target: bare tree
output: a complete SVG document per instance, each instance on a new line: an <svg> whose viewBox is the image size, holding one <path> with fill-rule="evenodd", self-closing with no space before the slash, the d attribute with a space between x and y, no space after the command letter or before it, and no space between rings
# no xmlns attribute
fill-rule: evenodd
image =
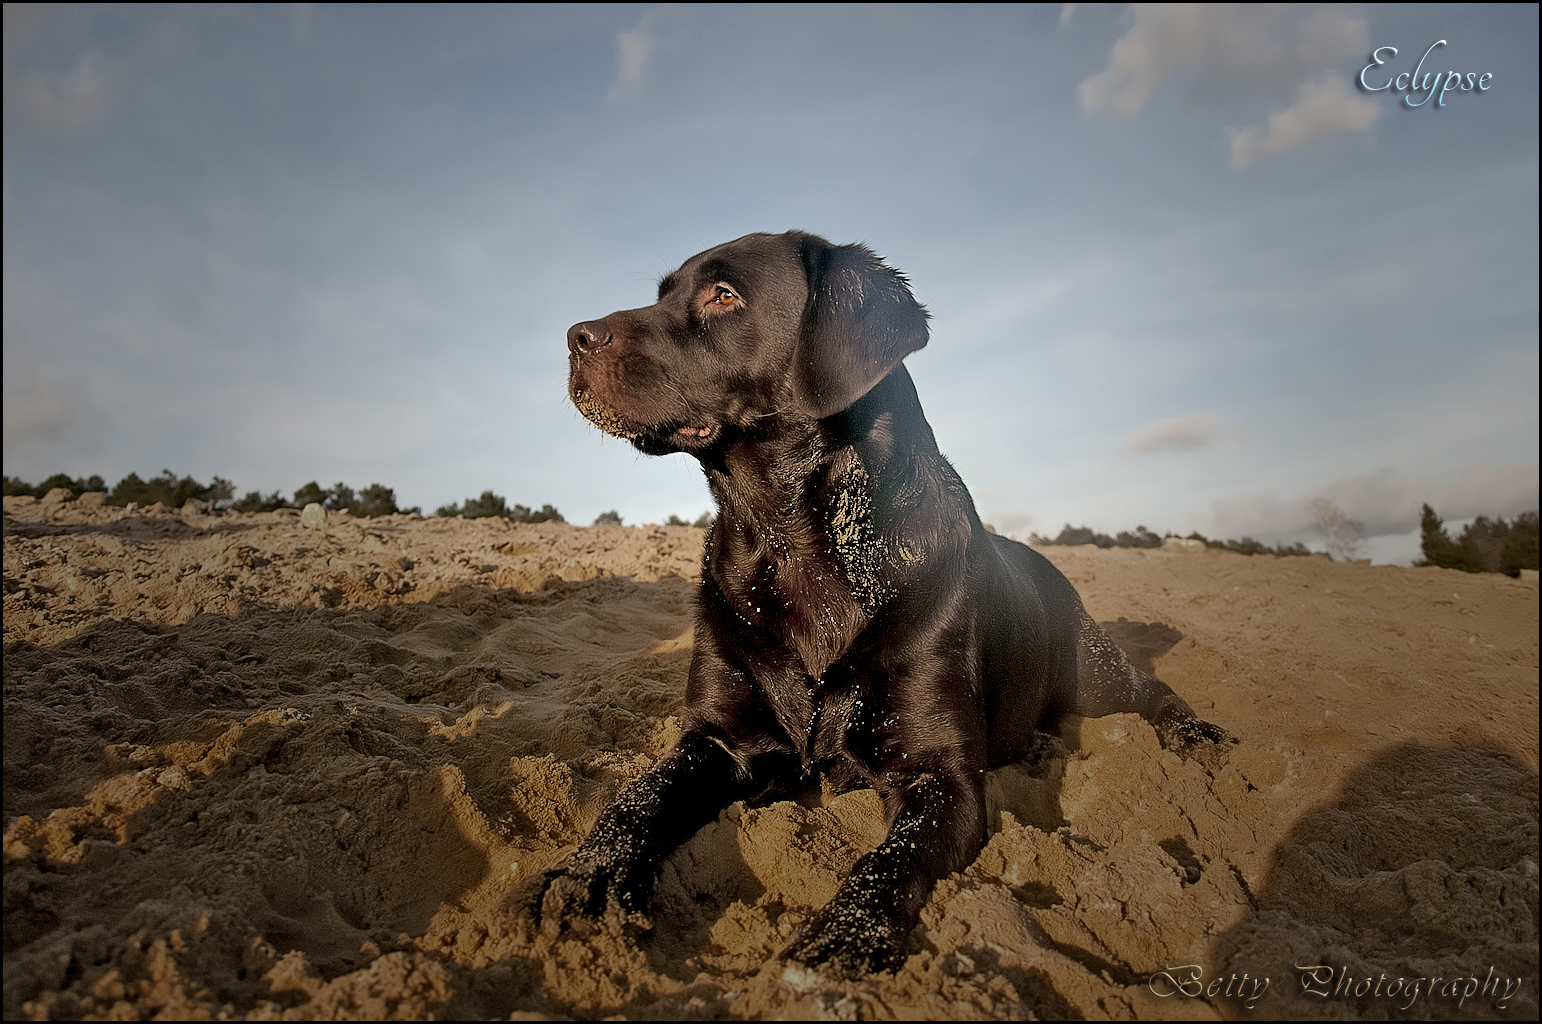
<svg viewBox="0 0 1542 1024"><path fill-rule="evenodd" d="M1331 557L1338 561L1350 561L1357 552L1362 536L1362 524L1348 516L1334 501L1324 498L1318 498L1309 503L1308 508L1314 529L1324 537Z"/></svg>

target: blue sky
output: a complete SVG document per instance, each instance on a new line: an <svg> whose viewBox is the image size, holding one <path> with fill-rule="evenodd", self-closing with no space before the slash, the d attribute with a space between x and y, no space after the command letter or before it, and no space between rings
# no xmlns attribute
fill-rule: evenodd
<svg viewBox="0 0 1542 1024"><path fill-rule="evenodd" d="M52 472L226 475L243 490L382 481L425 509L491 488L523 504L554 503L575 523L616 507L630 523L698 513L710 503L698 469L687 457L647 458L589 426L565 401L565 330L573 322L649 303L657 278L695 252L750 231L811 230L837 242L864 241L906 272L933 316L931 345L908 360L933 427L988 520L1017 535L1073 524L1313 541L1306 504L1328 496L1365 525L1366 553L1385 561L1412 558L1417 507L1427 500L1450 520L1535 509L1538 489L1538 18L1536 6L1232 7L695 6L427 7L314 6L37 8L5 6L4 225L4 472L36 480ZM1420 72L1490 74L1486 90L1452 88L1443 102L1357 84L1374 48L1387 63L1364 76L1372 87L1412 70L1436 41Z"/></svg>

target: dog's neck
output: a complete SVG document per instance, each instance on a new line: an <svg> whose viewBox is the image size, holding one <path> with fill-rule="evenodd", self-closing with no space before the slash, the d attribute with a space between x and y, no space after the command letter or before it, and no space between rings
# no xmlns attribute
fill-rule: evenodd
<svg viewBox="0 0 1542 1024"><path fill-rule="evenodd" d="M849 647L893 592L894 568L920 559L925 523L912 530L906 520L911 492L917 501L953 473L939 455L908 375L901 366L849 409L822 421L788 416L761 432L736 438L702 463L719 510L706 551L704 575L749 627L774 634L800 661L815 680Z"/></svg>

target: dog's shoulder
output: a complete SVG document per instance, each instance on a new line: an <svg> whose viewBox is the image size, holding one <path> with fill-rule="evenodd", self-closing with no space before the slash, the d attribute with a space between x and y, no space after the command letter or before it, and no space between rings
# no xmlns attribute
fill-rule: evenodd
<svg viewBox="0 0 1542 1024"><path fill-rule="evenodd" d="M968 489L938 447L908 372L902 365L844 414L837 435L841 444L828 463L820 491L830 534L855 587L876 605L907 585L936 573L952 573L981 529Z"/></svg>

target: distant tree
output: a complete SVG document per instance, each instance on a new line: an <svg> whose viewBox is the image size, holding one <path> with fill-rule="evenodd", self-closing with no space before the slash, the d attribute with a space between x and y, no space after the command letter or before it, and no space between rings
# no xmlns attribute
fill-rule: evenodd
<svg viewBox="0 0 1542 1024"><path fill-rule="evenodd" d="M397 505L394 490L379 483L373 483L360 492L355 503L349 509L355 515L366 517L375 517L394 514L400 511Z"/></svg>
<svg viewBox="0 0 1542 1024"><path fill-rule="evenodd" d="M271 511L290 505L282 497L279 491L275 491L265 496L257 491L249 491L246 495L232 503L230 508L236 511L250 513Z"/></svg>
<svg viewBox="0 0 1542 1024"><path fill-rule="evenodd" d="M1106 534L1096 532L1085 526L1073 528L1068 522L1054 539L1038 538L1038 542L1054 545L1075 545L1094 544L1101 548L1110 548L1116 545L1114 538Z"/></svg>
<svg viewBox="0 0 1542 1024"><path fill-rule="evenodd" d="M228 481L216 477L218 487L205 485L188 476L178 478L170 469L164 469L162 474L145 481L132 472L115 484L107 499L110 504L121 506L134 502L141 506L146 506L159 502L168 507L179 508L191 498L212 502L229 498L233 490ZM223 494L223 498L216 498L216 489Z"/></svg>
<svg viewBox="0 0 1542 1024"><path fill-rule="evenodd" d="M1348 517L1338 505L1330 499L1318 498L1309 503L1308 508L1313 528L1323 535L1330 554L1335 560L1344 561L1351 560L1357 552L1363 529L1359 522Z"/></svg>
<svg viewBox="0 0 1542 1024"><path fill-rule="evenodd" d="M350 511L357 501L357 497L353 489L344 482L340 481L327 490L325 498L322 503L325 508L334 511Z"/></svg>
<svg viewBox="0 0 1542 1024"><path fill-rule="evenodd" d="M1456 544L1463 550L1464 562L1470 567L1467 571L1500 572L1502 555L1509 533L1509 524L1503 519L1491 520L1484 516L1479 516L1464 529Z"/></svg>
<svg viewBox="0 0 1542 1024"><path fill-rule="evenodd" d="M622 518L616 509L600 513L595 519L593 525L600 526L600 525L619 526L623 525Z"/></svg>
<svg viewBox="0 0 1542 1024"><path fill-rule="evenodd" d="M702 513L691 525L702 529L710 528L715 518L710 510Z"/></svg>
<svg viewBox="0 0 1542 1024"><path fill-rule="evenodd" d="M1127 548L1156 548L1161 546L1164 538L1152 532L1145 525L1138 525L1133 533L1126 531L1121 531L1115 536L1114 541L1116 546Z"/></svg>
<svg viewBox="0 0 1542 1024"><path fill-rule="evenodd" d="M1499 572L1518 577L1521 569L1538 567L1538 516L1536 512L1522 513L1511 523L1499 518L1493 520L1481 515L1467 526L1455 541L1449 537L1441 517L1426 503L1421 510L1421 544L1424 560L1418 564L1458 569L1469 572Z"/></svg>
<svg viewBox="0 0 1542 1024"><path fill-rule="evenodd" d="M72 478L65 474L59 473L51 476L38 485L33 485L17 477L4 476L4 495L29 495L40 498L56 487L61 487L70 491L74 498L83 493L108 490L100 474L84 478Z"/></svg>
<svg viewBox="0 0 1542 1024"><path fill-rule="evenodd" d="M327 500L328 492L320 487L317 481L313 480L295 491L292 503L294 507L303 508L312 503L323 504Z"/></svg>
<svg viewBox="0 0 1542 1024"><path fill-rule="evenodd" d="M229 480L215 475L208 489L209 499L217 510L229 507L232 503L235 495L235 485Z"/></svg>
<svg viewBox="0 0 1542 1024"><path fill-rule="evenodd" d="M671 514L665 524L667 526L675 526L682 527L692 525L678 515Z"/></svg>
<svg viewBox="0 0 1542 1024"><path fill-rule="evenodd" d="M482 518L498 516L507 517L510 511L504 498L487 489L476 499L468 498L461 504L450 506L454 510L450 515L460 515L468 519Z"/></svg>
<svg viewBox="0 0 1542 1024"><path fill-rule="evenodd" d="M1137 526L1134 532L1121 531L1113 538L1085 527L1072 528L1068 523L1054 539L1030 533L1029 542L1035 546L1093 544L1103 548L1119 547L1126 548L1159 548L1166 540L1143 526ZM1305 556L1317 554L1301 543L1271 547L1251 537L1244 537L1240 540L1213 540L1195 530L1184 539L1198 541L1210 548L1250 555L1267 554L1278 556Z"/></svg>
<svg viewBox="0 0 1542 1024"><path fill-rule="evenodd" d="M537 510L532 510L522 505L516 505L509 516L513 520L519 522L532 523L551 522L566 523L565 517L552 505L547 503Z"/></svg>
<svg viewBox="0 0 1542 1024"><path fill-rule="evenodd" d="M1539 517L1536 510L1518 515L1511 525L1510 535L1504 546L1501 557L1501 571L1513 577L1519 577L1521 569L1537 570L1539 566Z"/></svg>
<svg viewBox="0 0 1542 1024"><path fill-rule="evenodd" d="M509 507L504 497L486 489L478 499L468 498L462 503L440 506L435 512L436 516L447 517L462 516L468 519L491 517L497 516L521 523L565 522L564 516L551 504L545 504L537 511L520 504Z"/></svg>

